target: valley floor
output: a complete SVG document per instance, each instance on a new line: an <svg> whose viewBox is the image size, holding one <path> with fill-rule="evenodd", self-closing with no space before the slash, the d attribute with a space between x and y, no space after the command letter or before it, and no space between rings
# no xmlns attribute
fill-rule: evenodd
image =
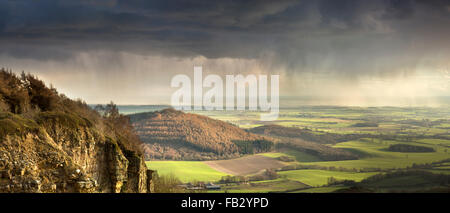
<svg viewBox="0 0 450 213"><path fill-rule="evenodd" d="M231 160L209 161L155 161L147 162L149 168L158 170L159 175L172 173L185 183L199 181L219 183L224 176L250 176L261 172L265 169L275 169L278 176L274 179L257 181L245 181L238 183L221 183L221 189L213 192L303 192L307 193L324 192L330 192L347 187L336 182L347 180L359 182L377 174L384 174L395 171L411 169L439 174L450 175L450 109L418 108L394 108L386 107L374 108L328 107L306 107L302 108L282 111L279 119L272 124L302 129L306 128L319 135L328 132L340 134L367 134L367 137L337 143L329 146L350 151L361 157L355 160L325 161L314 155L296 150L278 150L274 152L251 155ZM208 116L230 122L243 128L250 128L261 125L256 113L236 113L198 112ZM418 180L416 185L403 188L393 183L399 180L394 178L372 185L384 190L381 191L414 189L430 185L425 181L413 177L410 181ZM434 152L400 152L390 151L389 147L398 144L403 144L433 148ZM364 127L368 121L376 121L377 127ZM281 156L293 158L292 163L280 160ZM383 139L384 135L391 135L391 139ZM403 182L409 182L407 177Z"/></svg>

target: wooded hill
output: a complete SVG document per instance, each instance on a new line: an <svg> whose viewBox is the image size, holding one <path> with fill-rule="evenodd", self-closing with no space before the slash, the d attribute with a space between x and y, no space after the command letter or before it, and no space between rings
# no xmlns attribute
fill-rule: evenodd
<svg viewBox="0 0 450 213"><path fill-rule="evenodd" d="M190 113L186 113L172 109L164 109L166 110L146 113L141 113L130 115L130 119L137 133L145 144L144 148L147 159L184 160L202 160L225 159L234 158L244 154L270 151L273 147L273 142L268 138L250 133L231 124L204 116Z"/></svg>

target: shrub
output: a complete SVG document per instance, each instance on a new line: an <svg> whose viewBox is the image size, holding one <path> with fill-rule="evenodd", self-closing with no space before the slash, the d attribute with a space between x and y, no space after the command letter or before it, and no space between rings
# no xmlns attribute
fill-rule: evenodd
<svg viewBox="0 0 450 213"><path fill-rule="evenodd" d="M435 152L435 150L433 148L424 146L420 146L405 144L393 144L395 145L390 145L388 149L389 151L398 152L416 152L414 153L421 152Z"/></svg>
<svg viewBox="0 0 450 213"><path fill-rule="evenodd" d="M175 175L171 174L167 174L169 175L155 175L154 180L154 192L157 193L181 193L185 191L180 187L178 186L182 183Z"/></svg>

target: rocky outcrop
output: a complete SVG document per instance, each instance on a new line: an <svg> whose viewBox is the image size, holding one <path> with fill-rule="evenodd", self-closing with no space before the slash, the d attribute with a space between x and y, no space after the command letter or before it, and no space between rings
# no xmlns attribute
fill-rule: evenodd
<svg viewBox="0 0 450 213"><path fill-rule="evenodd" d="M0 69L0 192L115 192L128 192L132 193L151 192L151 176L145 164L143 156L142 143L134 132L128 118L120 114L117 107L112 103L94 110L81 100L72 100L50 87L33 75L23 73L19 76L4 69Z"/></svg>
<svg viewBox="0 0 450 213"><path fill-rule="evenodd" d="M21 131L2 135L0 142L0 192L46 192L67 193L80 192L84 193L95 192L117 193L121 192L132 193L140 193L151 192L151 171L147 169L143 156L131 150L125 148L115 139L104 136L94 127L80 125L76 128L59 121L45 122L37 123L30 119L17 121L17 115L7 114L0 121L8 121Z"/></svg>

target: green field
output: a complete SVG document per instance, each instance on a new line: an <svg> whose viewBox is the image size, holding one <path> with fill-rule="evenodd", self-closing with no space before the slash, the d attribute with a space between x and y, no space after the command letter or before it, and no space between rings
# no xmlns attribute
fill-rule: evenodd
<svg viewBox="0 0 450 213"><path fill-rule="evenodd" d="M182 182L205 181L209 182L210 181L215 181L220 180L221 177L228 175L228 174L221 172L215 170L210 167L204 163L200 161L147 161L147 167L153 170L157 170L157 173L163 175L172 174L179 178Z"/></svg>
<svg viewBox="0 0 450 213"><path fill-rule="evenodd" d="M357 160L335 161L304 163L306 165L316 165L330 167L332 166L337 167L342 167L351 169L354 168L358 169L371 168L389 169L390 168L403 168L417 164L421 164L435 162L450 158L450 154L443 151L444 147L435 147L437 152L427 153L410 153L390 152L384 150L391 144L395 144L400 143L395 141L384 141L380 143L375 140L375 142L371 142L370 140L361 140L357 141L353 141L340 143L334 146L337 148L344 148L353 149L375 157L368 157ZM450 144L450 140L445 143Z"/></svg>
<svg viewBox="0 0 450 213"><path fill-rule="evenodd" d="M286 156L291 157L297 161L300 162L316 162L321 160L317 157L313 155L307 153L294 150L284 150L283 152L267 153L263 153L259 155L261 155L269 157L276 158L283 156Z"/></svg>

